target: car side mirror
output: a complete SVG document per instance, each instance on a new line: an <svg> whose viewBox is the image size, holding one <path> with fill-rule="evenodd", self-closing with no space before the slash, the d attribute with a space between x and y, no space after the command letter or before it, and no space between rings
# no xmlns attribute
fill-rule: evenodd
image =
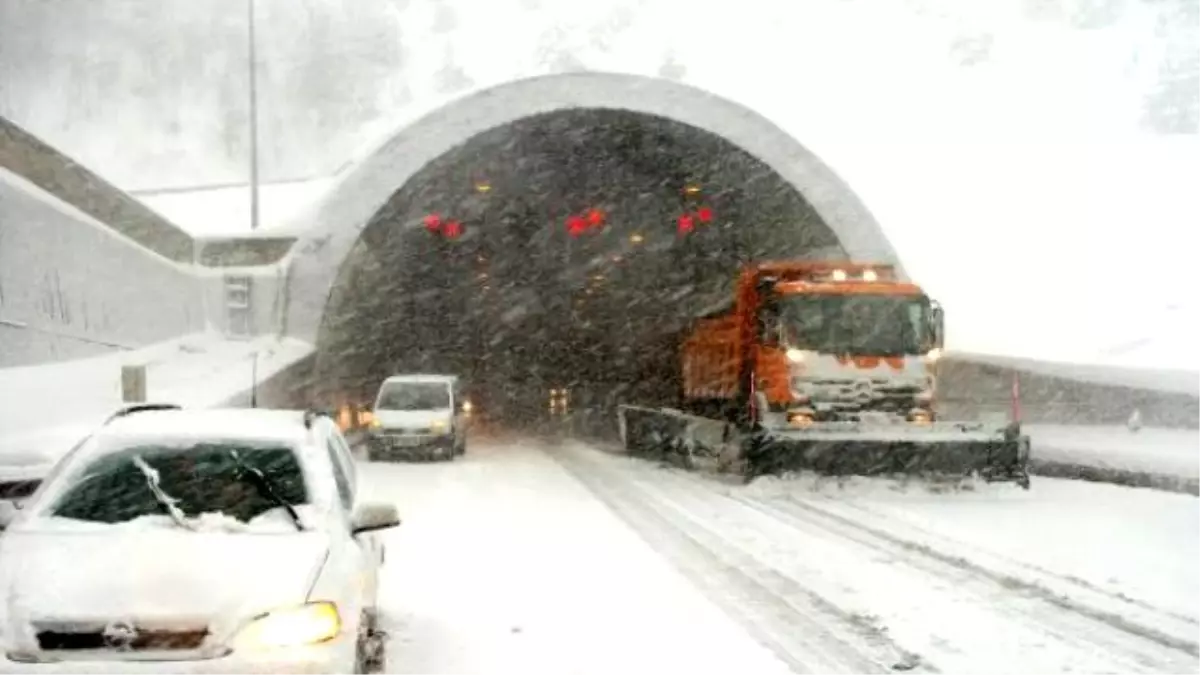
<svg viewBox="0 0 1200 675"><path fill-rule="evenodd" d="M9 500L0 500L0 531L7 529L20 513L20 508L13 502Z"/></svg>
<svg viewBox="0 0 1200 675"><path fill-rule="evenodd" d="M400 525L400 519L397 509L394 504L378 502L363 504L356 509L352 518L352 534L357 535L363 533L392 528Z"/></svg>

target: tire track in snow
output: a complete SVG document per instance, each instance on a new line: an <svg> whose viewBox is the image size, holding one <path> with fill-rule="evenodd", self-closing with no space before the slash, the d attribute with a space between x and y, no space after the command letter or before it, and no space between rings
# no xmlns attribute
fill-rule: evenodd
<svg viewBox="0 0 1200 675"><path fill-rule="evenodd" d="M737 500L756 508L765 508L783 512L801 520L834 531L854 530L862 542L881 552L913 554L926 558L925 567L951 566L1004 589L1014 591L1126 633L1184 653L1195 658L1200 658L1200 645L1128 619L1115 611L1101 609L1053 591L1038 583L978 565L965 557L938 550L929 545L898 537L893 534L835 513L811 503L789 498L785 502L771 501L775 503L737 496ZM1200 662L1193 666L1200 671Z"/></svg>
<svg viewBox="0 0 1200 675"><path fill-rule="evenodd" d="M1058 573L925 528L893 515L883 513L851 501L835 503L828 499L802 500L790 494L785 499L799 503L810 509L818 509L826 515L851 521L857 526L867 528L902 545L929 550L924 553L968 564L1005 582L1033 586L1034 592L1055 595L1054 600L1080 606L1075 610L1107 617L1115 614L1119 622L1130 625L1132 632L1145 631L1161 644L1183 650L1193 655L1200 655L1200 645L1193 639L1179 637L1183 635L1196 636L1200 623L1197 619L1128 595L1101 587L1078 577ZM865 518L874 522L887 521L889 529L905 530L908 534L903 536L865 524L860 518ZM1140 616L1138 621L1124 618L1121 613L1099 608L1103 604L1116 605L1122 613ZM1153 628L1150 624L1173 624L1173 630L1165 631ZM1012 568L1025 573L1024 578L999 568ZM834 509L858 512L853 515L840 514ZM777 498L755 498L766 502ZM1064 590L1053 589L1057 585L1065 586Z"/></svg>
<svg viewBox="0 0 1200 675"><path fill-rule="evenodd" d="M649 543L748 630L750 634L798 673L884 673L899 670L937 672L901 649L861 617L844 612L785 575L759 563L713 533L677 517L653 495L594 459L586 457L587 451L550 452L578 480L600 498Z"/></svg>
<svg viewBox="0 0 1200 675"><path fill-rule="evenodd" d="M818 592L827 593L832 602L882 612L887 626L908 639L898 638L905 647L919 652L935 664L956 672L995 671L1027 670L1035 672L1066 672L1080 668L1090 672L1154 672L1181 668L1177 665L1163 667L1160 660L1138 653L1100 651L1099 644L1082 638L1076 630L1058 630L1011 606L1012 592L991 585L981 588L966 570L929 569L907 564L912 556L868 547L840 528L823 528L772 512L699 484L694 475L672 470L655 472L654 481L672 493L682 511L715 523L728 522L724 535L733 546L737 543L787 574L820 586L820 570L804 565L805 558L820 558L835 571L840 582L826 580ZM1008 647L996 649L1000 642L1010 643Z"/></svg>
<svg viewBox="0 0 1200 675"><path fill-rule="evenodd" d="M1181 656L1195 656L1196 645L1129 622L1116 614L1081 606L1029 582L981 568L962 558L947 555L920 545L896 540L859 523L834 517L792 500L784 504L757 503L739 497L738 500L775 517L821 528L834 535L843 537L934 576L951 579L955 574L967 576L962 588L985 600L1006 591L1017 599L1034 602L1039 608L1022 608L1009 601L1002 609L1041 627L1049 634L1064 642L1105 651L1113 655L1113 663L1123 661L1130 666L1140 665L1158 671L1173 671L1181 667L1194 669L1196 661ZM1165 653L1164 649L1183 652L1178 656Z"/></svg>

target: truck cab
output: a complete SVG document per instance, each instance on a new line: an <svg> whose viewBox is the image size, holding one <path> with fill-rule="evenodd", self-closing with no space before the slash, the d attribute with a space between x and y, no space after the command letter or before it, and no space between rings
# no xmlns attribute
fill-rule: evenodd
<svg viewBox="0 0 1200 675"><path fill-rule="evenodd" d="M754 366L756 399L767 401L768 410L787 413L788 421L855 420L865 415L882 415L917 422L932 422L937 369L942 343L942 314L939 306L914 284L895 279L890 266L847 264L827 269L815 269L799 278L764 276L757 285L758 303L750 359Z"/></svg>
<svg viewBox="0 0 1200 675"><path fill-rule="evenodd" d="M372 461L405 458L450 460L465 453L467 440L467 417L464 410L465 399L461 381L457 376L440 374L406 374L388 377L381 385L372 411L368 456Z"/></svg>

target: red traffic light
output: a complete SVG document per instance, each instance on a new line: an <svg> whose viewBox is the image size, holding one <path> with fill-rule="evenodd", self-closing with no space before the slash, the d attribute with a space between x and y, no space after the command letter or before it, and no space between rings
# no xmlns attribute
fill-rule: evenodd
<svg viewBox="0 0 1200 675"><path fill-rule="evenodd" d="M461 223L456 220L451 220L446 222L443 228L443 234L450 239L457 239L462 233L463 229Z"/></svg>
<svg viewBox="0 0 1200 675"><path fill-rule="evenodd" d="M677 229L678 233L683 234L690 232L694 229L695 223L693 216L690 214L686 213L679 216L677 223Z"/></svg>
<svg viewBox="0 0 1200 675"><path fill-rule="evenodd" d="M424 225L429 232L437 232L441 227L442 223L440 214L436 213L430 213L423 219Z"/></svg>
<svg viewBox="0 0 1200 675"><path fill-rule="evenodd" d="M701 206L696 212L696 218L703 223L710 223L713 219L713 212L711 208L707 206Z"/></svg>

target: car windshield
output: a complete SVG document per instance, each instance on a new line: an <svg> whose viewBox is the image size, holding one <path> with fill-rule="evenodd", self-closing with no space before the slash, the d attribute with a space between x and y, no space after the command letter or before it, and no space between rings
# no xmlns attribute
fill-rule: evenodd
<svg viewBox="0 0 1200 675"><path fill-rule="evenodd" d="M932 345L929 324L929 302L927 298L915 296L844 294L783 296L777 300L778 323L787 346L827 353L885 356L925 353Z"/></svg>
<svg viewBox="0 0 1200 675"><path fill-rule="evenodd" d="M278 508L277 504L244 475L245 469L261 471L283 502L296 505L308 503L309 496L300 463L293 449L279 445L219 442L197 443L152 443L133 445L94 459L68 479L72 482L44 512L47 516L110 524L127 522L145 516L166 515L165 507L148 479L146 468L156 475L158 489L187 519L217 513L247 523L260 515Z"/></svg>
<svg viewBox="0 0 1200 675"><path fill-rule="evenodd" d="M382 410L409 411L445 409L450 407L449 385L439 382L405 382L403 383L389 383L384 386L377 404L377 409Z"/></svg>

